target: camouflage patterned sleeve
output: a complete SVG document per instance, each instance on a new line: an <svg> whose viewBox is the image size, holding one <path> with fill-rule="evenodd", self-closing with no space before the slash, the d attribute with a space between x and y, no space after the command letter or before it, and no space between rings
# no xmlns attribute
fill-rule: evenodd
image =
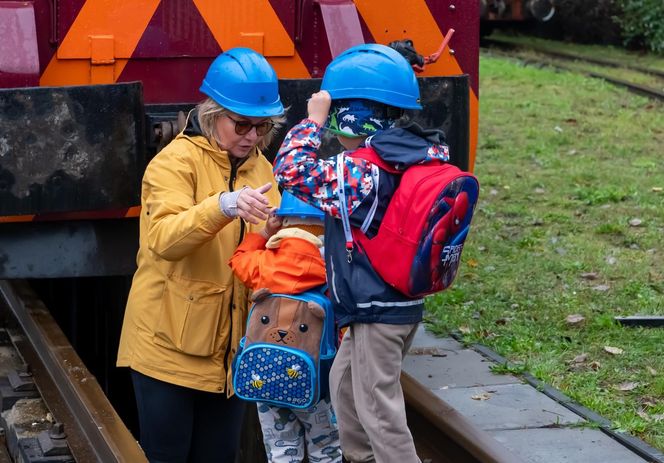
<svg viewBox="0 0 664 463"><path fill-rule="evenodd" d="M277 183L282 187L304 201L335 217L340 217L339 210L339 200L337 192L337 175L336 170L337 156L333 156L327 159L320 159L317 154L321 143L320 136L321 128L316 122L306 119L291 129L284 140L274 162L274 173ZM370 193L373 187L373 181L371 175L371 163L362 159L351 158L352 152L346 152L345 160L345 182L346 198L350 215Z"/></svg>

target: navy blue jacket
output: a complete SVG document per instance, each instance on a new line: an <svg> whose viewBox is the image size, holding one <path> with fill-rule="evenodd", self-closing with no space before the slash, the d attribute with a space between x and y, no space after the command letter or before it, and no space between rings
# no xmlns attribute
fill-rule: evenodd
<svg viewBox="0 0 664 463"><path fill-rule="evenodd" d="M338 157L323 159L317 158L317 150L320 145L320 127L312 121L305 120L289 132L275 160L274 172L278 183L296 196L326 212L325 250L327 277L337 321L341 326L357 323L413 324L422 320L424 300L409 298L385 283L374 270L357 242L349 263L343 226L339 213L339 198L335 186L337 182L336 168ZM400 176L379 169L378 191L371 177L372 163L359 158L353 158L353 151L346 151L344 155L344 182L352 227L361 227L376 200L375 213L366 233L369 239L376 234L391 198L399 183ZM396 128L379 132L366 140L365 145L374 149L382 159L402 170L413 164L449 159L448 147L444 145L442 131L424 131L416 125L405 128ZM397 253L400 251L386 249L385 252Z"/></svg>

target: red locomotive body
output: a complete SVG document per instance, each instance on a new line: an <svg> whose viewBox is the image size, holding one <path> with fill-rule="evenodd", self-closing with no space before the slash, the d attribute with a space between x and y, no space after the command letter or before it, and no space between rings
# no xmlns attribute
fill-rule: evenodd
<svg viewBox="0 0 664 463"><path fill-rule="evenodd" d="M124 419L132 421L133 406L128 378L114 367L113 360L137 249L141 176L151 156L178 131L177 116L204 98L197 89L210 63L221 51L237 46L247 46L265 55L278 74L283 105L288 107L288 126L305 116L306 100L317 89L326 66L341 50L359 43L384 43L410 38L427 63L418 75L424 110L412 115L417 122L446 131L453 163L470 170L474 164L478 125L479 3L454 0L177 0L0 0L0 245L0 279L27 278L45 302ZM281 140L278 135L265 154L273 155Z"/></svg>

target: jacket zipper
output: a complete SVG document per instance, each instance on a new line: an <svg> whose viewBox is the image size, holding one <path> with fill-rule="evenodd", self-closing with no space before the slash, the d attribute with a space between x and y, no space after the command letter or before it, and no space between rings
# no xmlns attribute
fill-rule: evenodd
<svg viewBox="0 0 664 463"><path fill-rule="evenodd" d="M330 259L331 268L330 269L332 274L331 276L331 280L332 292L337 303L340 304L341 302L338 296L336 287L335 282L335 278L334 263L333 259Z"/></svg>

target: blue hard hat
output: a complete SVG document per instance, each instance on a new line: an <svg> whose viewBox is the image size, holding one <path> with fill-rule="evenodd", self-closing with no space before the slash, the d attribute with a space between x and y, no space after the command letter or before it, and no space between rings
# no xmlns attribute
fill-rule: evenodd
<svg viewBox="0 0 664 463"><path fill-rule="evenodd" d="M279 208L276 212L276 215L281 216L307 218L314 218L323 220L325 216L325 213L319 209L306 203L287 191L282 192L281 204Z"/></svg>
<svg viewBox="0 0 664 463"><path fill-rule="evenodd" d="M255 117L271 117L283 114L284 110L278 91L278 80L275 71L263 56L249 48L233 48L221 54L212 62L199 90L208 96L221 106L242 116Z"/></svg>
<svg viewBox="0 0 664 463"><path fill-rule="evenodd" d="M401 54L388 46L377 44L364 44L350 48L338 56L328 65L323 78L321 89L329 92L333 100L358 98L376 101L384 104L406 109L421 109L419 88L415 74L410 64Z"/></svg>

